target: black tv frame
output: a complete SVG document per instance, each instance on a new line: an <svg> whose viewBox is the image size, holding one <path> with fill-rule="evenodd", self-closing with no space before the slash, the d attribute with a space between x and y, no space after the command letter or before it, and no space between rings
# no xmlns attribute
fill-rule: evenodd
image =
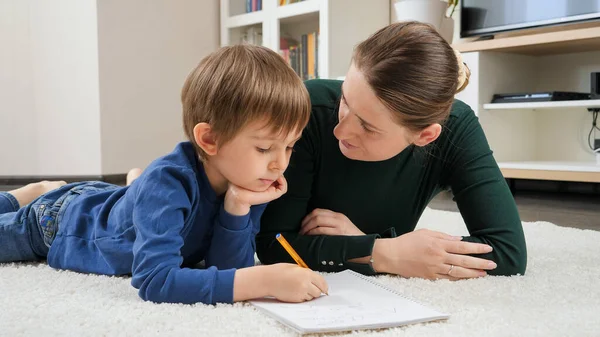
<svg viewBox="0 0 600 337"><path fill-rule="evenodd" d="M533 21L524 23L491 27L466 31L466 33L463 29L462 21L460 28L460 38L481 36L488 37L492 37L496 34L505 32L551 26L568 25L577 23L586 22L600 21L600 12L596 13L593 13L546 20ZM461 0L461 21L464 16L465 11L464 8L464 2Z"/></svg>

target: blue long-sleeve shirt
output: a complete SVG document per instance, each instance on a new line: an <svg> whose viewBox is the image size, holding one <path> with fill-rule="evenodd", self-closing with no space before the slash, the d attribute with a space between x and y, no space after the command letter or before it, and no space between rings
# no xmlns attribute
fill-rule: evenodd
<svg viewBox="0 0 600 337"><path fill-rule="evenodd" d="M266 205L253 206L246 216L234 216L224 211L223 198L216 195L209 183L203 168L191 143L187 142L178 145L173 152L154 161L131 186L106 190L85 189L85 193L74 189L68 193L79 194L72 199L62 215L58 214L59 229L48 255L48 262L51 267L89 273L112 275L132 274L132 285L137 288L142 299L157 302L196 303L232 302L234 273L236 269L254 265L255 244L254 239L259 229L259 221ZM206 269L195 269L185 268L204 260Z"/></svg>

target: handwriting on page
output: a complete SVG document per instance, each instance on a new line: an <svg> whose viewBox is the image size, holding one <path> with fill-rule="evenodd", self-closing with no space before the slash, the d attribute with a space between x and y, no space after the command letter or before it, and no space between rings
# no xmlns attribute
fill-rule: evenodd
<svg viewBox="0 0 600 337"><path fill-rule="evenodd" d="M291 310L287 308L279 312L280 315L293 317L296 322L303 326L323 327L342 326L355 326L363 324L365 322L382 321L384 322L392 319L396 313L396 309L392 307L385 308L365 307L361 305L353 305L353 306L305 307L299 309Z"/></svg>
<svg viewBox="0 0 600 337"><path fill-rule="evenodd" d="M384 306L374 306L357 301L355 296L351 303L346 295L341 294L337 295L334 294L329 296L324 296L313 301L300 304L278 304L276 311L280 315L296 322L301 326L318 328L323 327L348 326L359 326L366 322L385 322L397 319L398 310L396 307L388 305Z"/></svg>
<svg viewBox="0 0 600 337"><path fill-rule="evenodd" d="M343 272L330 274L325 276L329 286L329 296L322 296L308 302L292 304L279 302L272 298L252 301L253 305L261 308L283 323L302 332L322 332L345 331L369 328L378 328L399 326L405 324L449 318L447 314L443 314L405 298L394 291L374 281L352 271L348 270Z"/></svg>

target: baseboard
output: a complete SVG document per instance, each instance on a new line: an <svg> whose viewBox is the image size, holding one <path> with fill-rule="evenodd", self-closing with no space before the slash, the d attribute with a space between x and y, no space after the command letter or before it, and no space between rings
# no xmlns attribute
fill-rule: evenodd
<svg viewBox="0 0 600 337"><path fill-rule="evenodd" d="M62 180L68 183L86 181L101 181L118 185L125 185L126 181L126 174L111 174L107 175L74 176L0 176L0 185L9 186L22 186L27 184L44 180L56 181L57 180Z"/></svg>

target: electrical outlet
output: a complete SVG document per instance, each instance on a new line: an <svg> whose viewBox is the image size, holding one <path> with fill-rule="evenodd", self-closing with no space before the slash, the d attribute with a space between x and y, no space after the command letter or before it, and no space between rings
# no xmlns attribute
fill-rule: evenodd
<svg viewBox="0 0 600 337"><path fill-rule="evenodd" d="M595 151L599 151L600 149L600 139L595 139L594 142L594 147Z"/></svg>

